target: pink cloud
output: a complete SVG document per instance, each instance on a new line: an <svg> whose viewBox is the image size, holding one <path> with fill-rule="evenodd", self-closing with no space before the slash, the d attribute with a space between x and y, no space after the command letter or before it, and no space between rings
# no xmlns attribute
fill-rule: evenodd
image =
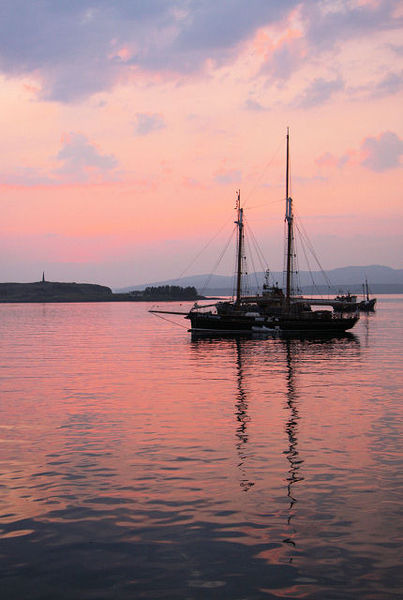
<svg viewBox="0 0 403 600"><path fill-rule="evenodd" d="M363 157L360 164L373 171L380 172L396 168L401 167L401 156L403 156L403 140L398 137L394 132L387 131L375 137L368 137L364 139L361 145L361 153Z"/></svg>
<svg viewBox="0 0 403 600"><path fill-rule="evenodd" d="M358 165L363 166L374 172L381 172L401 167L401 158L403 155L403 140L395 133L388 131L380 134L376 137L367 137L362 141L358 150L348 150L342 155L338 157L329 152L323 154L315 160L316 164L321 168L341 168L347 165Z"/></svg>
<svg viewBox="0 0 403 600"><path fill-rule="evenodd" d="M232 184L237 184L241 181L242 175L240 170L236 169L222 169L215 173L214 181L219 184L223 185Z"/></svg>

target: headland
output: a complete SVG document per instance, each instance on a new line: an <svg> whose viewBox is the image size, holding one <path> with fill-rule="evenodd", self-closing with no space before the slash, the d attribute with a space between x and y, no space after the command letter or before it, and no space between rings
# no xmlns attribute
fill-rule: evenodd
<svg viewBox="0 0 403 600"><path fill-rule="evenodd" d="M140 291L121 293L114 293L109 287L96 284L80 283L55 282L42 280L37 282L27 283L0 283L0 303L15 303L78 302L140 302L194 300L204 299L198 294L196 288L190 286L183 288L179 286L170 286L150 287Z"/></svg>

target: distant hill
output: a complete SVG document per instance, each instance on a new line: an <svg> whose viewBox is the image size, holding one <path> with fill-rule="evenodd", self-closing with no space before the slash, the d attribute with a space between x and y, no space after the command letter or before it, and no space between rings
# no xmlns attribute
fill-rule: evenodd
<svg viewBox="0 0 403 600"><path fill-rule="evenodd" d="M182 287L178 286L162 286L148 287L140 291L113 293L109 287L95 284L41 281L29 283L0 283L0 303L25 303L64 302L135 302L191 300L203 299L193 286Z"/></svg>
<svg viewBox="0 0 403 600"><path fill-rule="evenodd" d="M326 272L327 277L330 282L330 288L321 272L300 271L299 276L301 287L305 293L337 293L341 290L348 290L354 293L361 293L362 285L367 277L371 293L403 293L403 269L395 269L380 265L369 265L367 266L350 266L333 269ZM233 277L229 276L203 274L205 275L196 275L163 281L153 282L121 288L115 291L126 293L133 290L140 290L150 286L176 285L185 286L194 286L200 294L209 295L227 295L232 293L233 285ZM264 279L264 272L257 272L248 275L250 292L253 292L262 286ZM283 272L271 272L271 282L278 282L281 287L283 280Z"/></svg>
<svg viewBox="0 0 403 600"><path fill-rule="evenodd" d="M112 290L108 287L95 284L40 281L41 282L23 283L0 283L0 302L4 303L13 302L72 302L95 301L109 301L113 296Z"/></svg>

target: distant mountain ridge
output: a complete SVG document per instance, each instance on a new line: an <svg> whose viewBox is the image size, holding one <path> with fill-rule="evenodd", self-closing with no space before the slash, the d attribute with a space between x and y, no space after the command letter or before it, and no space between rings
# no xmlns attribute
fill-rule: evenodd
<svg viewBox="0 0 403 600"><path fill-rule="evenodd" d="M325 272L330 283L330 288L321 272L299 271L300 285L305 293L336 293L340 290L347 289L354 293L361 293L362 285L367 278L372 293L403 293L403 269L394 269L390 267L379 265L370 265L366 266L351 266L336 268ZM118 289L117 292L126 292L143 289L149 286L175 285L186 286L194 286L201 295L226 295L232 293L234 277L230 276L201 274L156 282L150 282ZM249 288L252 293L264 283L264 272L257 272L248 274ZM278 282L282 287L283 279L283 272L270 272L270 283Z"/></svg>

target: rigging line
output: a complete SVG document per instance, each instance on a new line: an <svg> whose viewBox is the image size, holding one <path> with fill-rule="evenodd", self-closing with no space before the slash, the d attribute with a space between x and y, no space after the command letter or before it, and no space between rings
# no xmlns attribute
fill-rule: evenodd
<svg viewBox="0 0 403 600"><path fill-rule="evenodd" d="M282 284L283 288L285 288L286 282L287 260L287 227L286 220L284 220L283 231L283 265L282 280Z"/></svg>
<svg viewBox="0 0 403 600"><path fill-rule="evenodd" d="M261 263L261 259L259 255L258 250L256 246L256 241L253 236L251 230L247 230L250 235L248 237L248 244L249 248L251 248L250 252L252 268L253 268L257 288L259 288L259 285L257 273L257 269L255 265L254 255L255 255L260 267L261 267L263 272L265 270ZM252 251L253 248L253 253Z"/></svg>
<svg viewBox="0 0 403 600"><path fill-rule="evenodd" d="M315 281L313 272L310 263L309 258L306 252L305 247L306 239L304 242L304 238L297 224L297 228L300 234L301 238L301 243L309 269L310 275L314 289L315 289L317 294L322 295L319 291L318 285ZM322 272L322 276L326 274Z"/></svg>
<svg viewBox="0 0 403 600"><path fill-rule="evenodd" d="M284 200L282 199L277 199L275 200L267 201L263 203L257 205L249 206L246 207L248 211L249 211L256 208L260 208L260 207L284 202Z"/></svg>
<svg viewBox="0 0 403 600"><path fill-rule="evenodd" d="M249 225L247 225L248 233L250 236L254 245L254 248L258 259L263 270L264 272L267 268L267 261L262 251L252 230Z"/></svg>
<svg viewBox="0 0 403 600"><path fill-rule="evenodd" d="M268 169L274 161L283 143L283 140L281 140L277 148L271 158L264 166L262 171L260 175L256 180L254 185L249 192L250 193L247 193L245 197L246 199L244 203L244 208L248 207L247 206L247 202L248 200L254 192Z"/></svg>
<svg viewBox="0 0 403 600"><path fill-rule="evenodd" d="M232 278L232 299L235 299L236 292L237 274L237 259L238 251L236 251L233 255L233 259Z"/></svg>
<svg viewBox="0 0 403 600"><path fill-rule="evenodd" d="M177 278L175 281L181 279L184 275L193 265L201 255L208 247L219 235L228 224L229 220L230 221L229 217L222 226L210 239L202 248L196 255L182 272Z"/></svg>
<svg viewBox="0 0 403 600"><path fill-rule="evenodd" d="M249 236L248 237L248 247L253 249L254 253L249 249L250 254L254 277L257 291L260 289L261 285L259 282L257 269L255 265L254 254L259 263L263 273L265 272L265 267L261 263L261 258L259 255L258 249L256 246L256 241L253 236L252 232L249 227L248 232Z"/></svg>
<svg viewBox="0 0 403 600"><path fill-rule="evenodd" d="M153 315L161 319L166 321L171 324L188 329L188 326L186 326L171 320L156 313L153 313Z"/></svg>
<svg viewBox="0 0 403 600"><path fill-rule="evenodd" d="M242 272L243 278L242 291L244 295L250 295L251 291L251 287L249 273L249 268L247 259L246 255L250 255L249 241L245 237L244 244L244 255L242 258Z"/></svg>
<svg viewBox="0 0 403 600"><path fill-rule="evenodd" d="M296 228L297 230L300 234L300 245L302 248L309 272L312 283L314 289L317 290L317 286L314 279L310 263L309 258L307 254L306 249L304 242L303 236L302 236L297 224L296 223Z"/></svg>
<svg viewBox="0 0 403 600"><path fill-rule="evenodd" d="M308 247L322 274L329 288L331 287L331 282L325 271L322 266L317 256L314 248L300 218L298 217L299 230L302 236L303 235Z"/></svg>
<svg viewBox="0 0 403 600"><path fill-rule="evenodd" d="M293 243L294 253L293 262L295 278L295 289L299 292L297 293L302 293L302 288L301 283L299 263L298 246L300 245L299 242L300 240L295 236L295 232L294 231L293 239Z"/></svg>
<svg viewBox="0 0 403 600"><path fill-rule="evenodd" d="M249 239L249 235L247 239L248 252L250 256L251 265L253 270L256 287L257 290L259 290L259 283L257 275L257 273L253 258L253 254L251 251L251 245Z"/></svg>
<svg viewBox="0 0 403 600"><path fill-rule="evenodd" d="M224 248L214 266L212 271L209 275L202 289L202 296L211 280L212 277L218 267L226 252L234 234L236 227L234 227L230 235Z"/></svg>

